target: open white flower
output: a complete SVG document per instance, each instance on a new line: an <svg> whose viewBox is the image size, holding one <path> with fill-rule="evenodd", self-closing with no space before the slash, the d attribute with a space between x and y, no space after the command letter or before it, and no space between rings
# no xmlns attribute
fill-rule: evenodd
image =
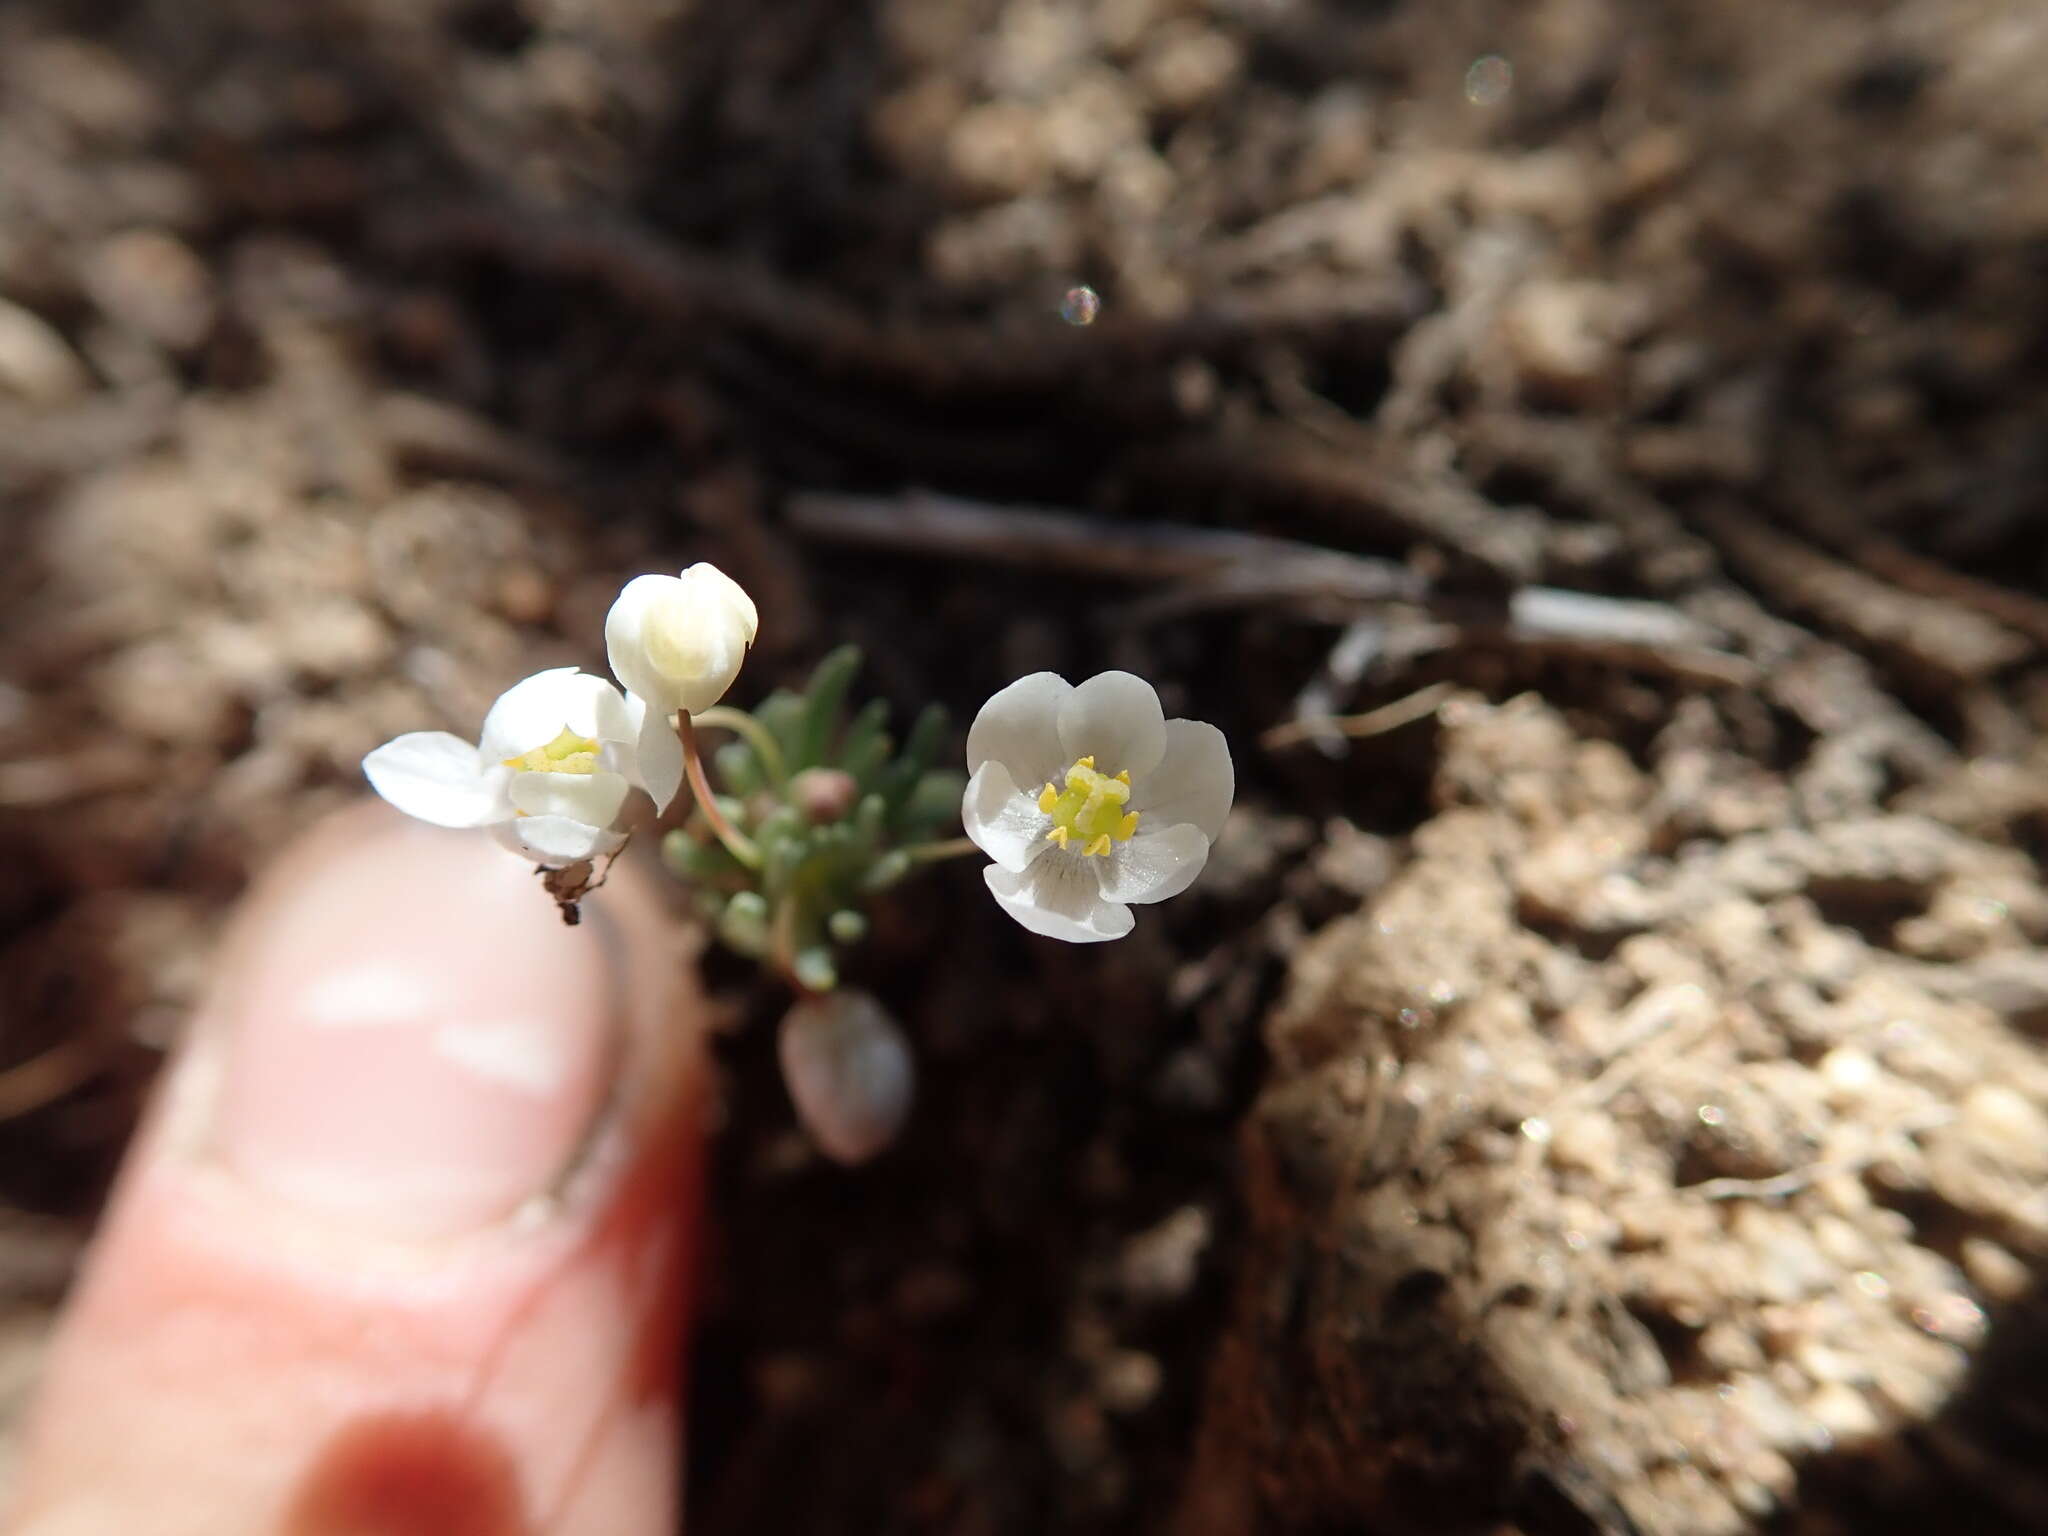
<svg viewBox="0 0 2048 1536"><path fill-rule="evenodd" d="M1027 930L1074 943L1121 938L1135 925L1130 904L1161 901L1186 889L1200 871L1231 807L1235 777L1223 733L1205 722L1165 718L1153 687L1130 673L1111 670L1073 686L1053 672L1034 673L1003 688L983 706L967 736L967 766L971 776L961 807L966 834L995 861L983 874L998 903Z"/></svg>
<svg viewBox="0 0 2048 1536"><path fill-rule="evenodd" d="M622 685L664 719L681 711L696 713L714 706L730 687L758 630L757 609L745 590L715 567L700 561L677 576L643 575L627 583L607 615L605 633L610 666Z"/></svg>
<svg viewBox="0 0 2048 1536"><path fill-rule="evenodd" d="M503 846L544 866L559 867L615 851L625 841L615 824L630 790L645 789L661 808L674 796L682 775L681 746L664 721L604 679L569 668L551 669L527 678L501 696L488 713L477 745L446 732L410 732L374 750L363 761L364 772L378 794L402 811L438 826L488 829Z"/></svg>

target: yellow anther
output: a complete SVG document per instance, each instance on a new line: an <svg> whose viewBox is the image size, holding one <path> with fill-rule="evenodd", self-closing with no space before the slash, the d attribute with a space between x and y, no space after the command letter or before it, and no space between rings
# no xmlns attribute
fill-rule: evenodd
<svg viewBox="0 0 2048 1536"><path fill-rule="evenodd" d="M600 766L600 744L594 739L578 736L565 726L553 740L520 756L502 760L504 765L520 771L566 773L588 775L597 772Z"/></svg>
<svg viewBox="0 0 2048 1536"><path fill-rule="evenodd" d="M1126 841L1136 832L1140 814L1122 809L1132 793L1128 769L1112 777L1097 771L1092 755L1078 759L1063 775L1063 784L1046 783L1037 799L1039 810L1054 819L1046 838L1064 850L1073 836L1081 839L1079 850L1084 856L1106 856L1116 843Z"/></svg>

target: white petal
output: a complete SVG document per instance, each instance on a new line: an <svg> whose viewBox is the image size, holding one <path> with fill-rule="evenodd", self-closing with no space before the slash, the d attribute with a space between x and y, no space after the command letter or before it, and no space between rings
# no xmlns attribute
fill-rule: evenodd
<svg viewBox="0 0 2048 1536"><path fill-rule="evenodd" d="M1106 902L1149 903L1164 900L1187 889L1206 863L1210 842L1197 826L1182 822L1153 830L1143 826L1130 841L1114 846L1109 854L1088 860L1096 869L1100 892Z"/></svg>
<svg viewBox="0 0 2048 1536"><path fill-rule="evenodd" d="M650 605L678 579L659 575L643 575L628 582L610 608L604 625L609 666L627 693L648 700L663 716L674 713L676 705L671 684L657 672L646 656L641 640L646 612Z"/></svg>
<svg viewBox="0 0 2048 1536"><path fill-rule="evenodd" d="M1142 679L1128 672L1108 671L1082 681L1060 705L1057 725L1063 757L1069 762L1093 755L1097 770L1110 776L1128 770L1134 781L1160 764L1165 748L1164 716L1155 690Z"/></svg>
<svg viewBox="0 0 2048 1536"><path fill-rule="evenodd" d="M997 692L981 707L967 735L967 768L971 775L989 760L1002 763L1017 785L1038 787L1060 775L1074 758L1062 754L1058 732L1059 711L1064 700L1073 692L1072 686L1054 672L1039 672L1021 678Z"/></svg>
<svg viewBox="0 0 2048 1536"><path fill-rule="evenodd" d="M710 562L698 562L683 570L679 579L690 589L695 600L708 605L715 604L728 612L740 627L745 645L752 645L758 633L758 610L750 595L735 581Z"/></svg>
<svg viewBox="0 0 2048 1536"><path fill-rule="evenodd" d="M1234 796L1234 770L1226 739L1218 728L1203 721L1175 719L1165 722L1165 754L1159 765L1140 779L1135 774L1129 808L1140 812L1147 821L1159 825L1193 823L1211 842L1221 833Z"/></svg>
<svg viewBox="0 0 2048 1536"><path fill-rule="evenodd" d="M1042 857L1020 874L993 865L983 867L984 881L1003 909L1029 931L1048 937L1075 943L1099 942L1124 937L1135 924L1129 906L1102 900L1094 874L1084 867L1089 861L1079 854L1056 853L1054 857Z"/></svg>
<svg viewBox="0 0 2048 1536"><path fill-rule="evenodd" d="M657 814L665 812L679 790L684 771L684 759L680 739L669 717L652 708L639 696L631 694L626 703L635 744L630 775L653 799Z"/></svg>
<svg viewBox="0 0 2048 1536"><path fill-rule="evenodd" d="M840 1163L855 1164L872 1157L892 1140L909 1111L914 1089L914 1059L899 1029L874 1000L862 993L842 990L797 1004L784 1016L777 1043L784 1078L800 1120L822 1151Z"/></svg>
<svg viewBox="0 0 2048 1536"><path fill-rule="evenodd" d="M487 826L512 814L505 795L506 769L482 766L477 747L446 732L416 732L403 735L369 753L363 760L363 771L376 792L402 812L433 824L454 829Z"/></svg>
<svg viewBox="0 0 2048 1536"><path fill-rule="evenodd" d="M603 771L590 774L527 772L513 773L508 794L515 808L529 817L565 817L599 828L611 828L631 786L621 774Z"/></svg>
<svg viewBox="0 0 2048 1536"><path fill-rule="evenodd" d="M974 771L963 796L962 821L967 836L1005 870L1021 871L1054 846L1045 839L1052 819L1038 809L1035 795L1020 791L1003 764L992 759Z"/></svg>
<svg viewBox="0 0 2048 1536"><path fill-rule="evenodd" d="M562 816L524 816L497 823L491 833L506 848L544 866L562 866L616 851L625 842L625 835Z"/></svg>
<svg viewBox="0 0 2048 1536"><path fill-rule="evenodd" d="M546 670L523 680L497 699L485 719L479 750L486 763L500 763L552 742L566 728L579 736L600 740L621 740L627 737L624 702L608 680L569 667Z"/></svg>

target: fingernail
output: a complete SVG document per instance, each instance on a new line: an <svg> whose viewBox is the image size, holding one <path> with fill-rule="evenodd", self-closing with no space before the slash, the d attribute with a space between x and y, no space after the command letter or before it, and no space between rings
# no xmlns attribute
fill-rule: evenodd
<svg viewBox="0 0 2048 1536"><path fill-rule="evenodd" d="M258 1187L337 1224L407 1239L449 1235L489 1226L560 1182L605 1102L618 1046L618 987L600 916L567 927L527 866L476 834L446 833L363 809L335 819L264 882L228 951L209 1026L226 1035L217 1124L219 1152L231 1168Z"/></svg>

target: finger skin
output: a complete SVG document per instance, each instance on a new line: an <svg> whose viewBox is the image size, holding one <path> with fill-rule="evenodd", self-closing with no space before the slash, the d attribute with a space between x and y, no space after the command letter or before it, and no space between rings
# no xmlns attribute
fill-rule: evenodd
<svg viewBox="0 0 2048 1536"><path fill-rule="evenodd" d="M679 1341L694 1253L701 1122L701 1011L650 893L623 872L587 903L583 931L620 947L625 1034L615 1088L574 1165L555 1187L483 1229L435 1238L385 1238L345 1229L254 1186L208 1149L228 1041L202 1019L159 1093L60 1331L31 1431L10 1532L324 1536L652 1536L677 1529ZM352 812L322 830L266 884L274 888L376 824L377 813ZM406 890L403 861L448 858L447 834L429 833L396 853L391 891ZM461 921L460 914L421 912L423 926ZM237 967L237 939L230 937L222 970Z"/></svg>

